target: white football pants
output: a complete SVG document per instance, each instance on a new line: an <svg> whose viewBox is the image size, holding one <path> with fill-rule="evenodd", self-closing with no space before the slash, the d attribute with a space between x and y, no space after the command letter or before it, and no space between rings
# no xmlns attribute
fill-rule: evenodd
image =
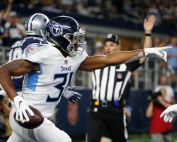
<svg viewBox="0 0 177 142"><path fill-rule="evenodd" d="M13 108L10 114L9 120L10 122L11 127L13 131L12 135L9 138L7 142L70 142L72 141L68 134L63 131L59 129L49 120L45 118L44 117L44 122L38 127L34 129L27 129L22 127L16 123L13 116L15 112L15 108Z"/></svg>

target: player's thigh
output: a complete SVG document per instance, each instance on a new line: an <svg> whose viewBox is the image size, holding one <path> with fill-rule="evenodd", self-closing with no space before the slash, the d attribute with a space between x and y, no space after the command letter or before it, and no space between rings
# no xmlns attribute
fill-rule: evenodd
<svg viewBox="0 0 177 142"><path fill-rule="evenodd" d="M35 141L42 142L71 142L71 138L63 131L59 129L49 120L45 118L43 123L38 127L34 129L26 129L17 124L13 117L15 110L14 108L13 108L10 114L10 124L12 129L17 135L23 139L23 142L37 142Z"/></svg>
<svg viewBox="0 0 177 142"><path fill-rule="evenodd" d="M24 139L23 139L17 135L13 132L7 141L8 142L24 142Z"/></svg>
<svg viewBox="0 0 177 142"><path fill-rule="evenodd" d="M34 133L35 137L38 142L71 142L71 139L68 134L58 128L49 120L45 118L43 124L38 127L34 129Z"/></svg>
<svg viewBox="0 0 177 142"><path fill-rule="evenodd" d="M22 127L18 124L16 122L14 119L13 115L14 115L15 110L13 107L12 110L10 114L9 119L10 125L13 131L12 136L14 136L10 138L15 138L17 134L23 141L24 142L24 141L27 142L36 142L34 139L29 137L29 135L32 130L32 129L29 130ZM14 142L19 142L17 141L11 141ZM10 140L9 142L11 142Z"/></svg>

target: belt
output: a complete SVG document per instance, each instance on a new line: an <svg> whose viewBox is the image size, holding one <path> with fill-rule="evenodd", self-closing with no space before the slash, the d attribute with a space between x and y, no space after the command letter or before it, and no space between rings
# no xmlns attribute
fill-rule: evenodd
<svg viewBox="0 0 177 142"><path fill-rule="evenodd" d="M104 101L96 100L92 99L92 104L97 107L117 107L122 106L122 102L116 101Z"/></svg>

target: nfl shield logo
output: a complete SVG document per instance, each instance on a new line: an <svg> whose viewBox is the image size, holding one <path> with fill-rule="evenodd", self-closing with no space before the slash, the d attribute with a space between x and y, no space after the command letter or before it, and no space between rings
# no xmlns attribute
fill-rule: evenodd
<svg viewBox="0 0 177 142"><path fill-rule="evenodd" d="M121 79L122 78L122 74L120 73L118 73L117 76L118 79Z"/></svg>
<svg viewBox="0 0 177 142"><path fill-rule="evenodd" d="M64 64L68 64L68 60L64 60Z"/></svg>
<svg viewBox="0 0 177 142"><path fill-rule="evenodd" d="M108 33L107 38L111 38L112 36L112 34L109 34Z"/></svg>
<svg viewBox="0 0 177 142"><path fill-rule="evenodd" d="M74 104L70 102L68 102L68 114L67 112L68 116L68 120L71 125L75 125L78 119L78 104Z"/></svg>

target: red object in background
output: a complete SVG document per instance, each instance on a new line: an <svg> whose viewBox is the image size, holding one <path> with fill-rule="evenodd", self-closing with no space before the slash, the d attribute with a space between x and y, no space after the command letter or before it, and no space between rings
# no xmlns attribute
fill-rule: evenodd
<svg viewBox="0 0 177 142"><path fill-rule="evenodd" d="M77 103L73 104L73 103L68 101L68 114L67 112L68 116L67 114L68 118L68 122L72 125L75 125L78 119L79 114L78 109L78 104Z"/></svg>
<svg viewBox="0 0 177 142"><path fill-rule="evenodd" d="M150 124L150 133L153 134L158 133L162 133L170 131L173 129L173 124L168 122L169 123L167 123L163 120L164 119L159 117L164 110L164 108L160 105L156 103L154 103L153 108L153 114L155 114L151 117Z"/></svg>

